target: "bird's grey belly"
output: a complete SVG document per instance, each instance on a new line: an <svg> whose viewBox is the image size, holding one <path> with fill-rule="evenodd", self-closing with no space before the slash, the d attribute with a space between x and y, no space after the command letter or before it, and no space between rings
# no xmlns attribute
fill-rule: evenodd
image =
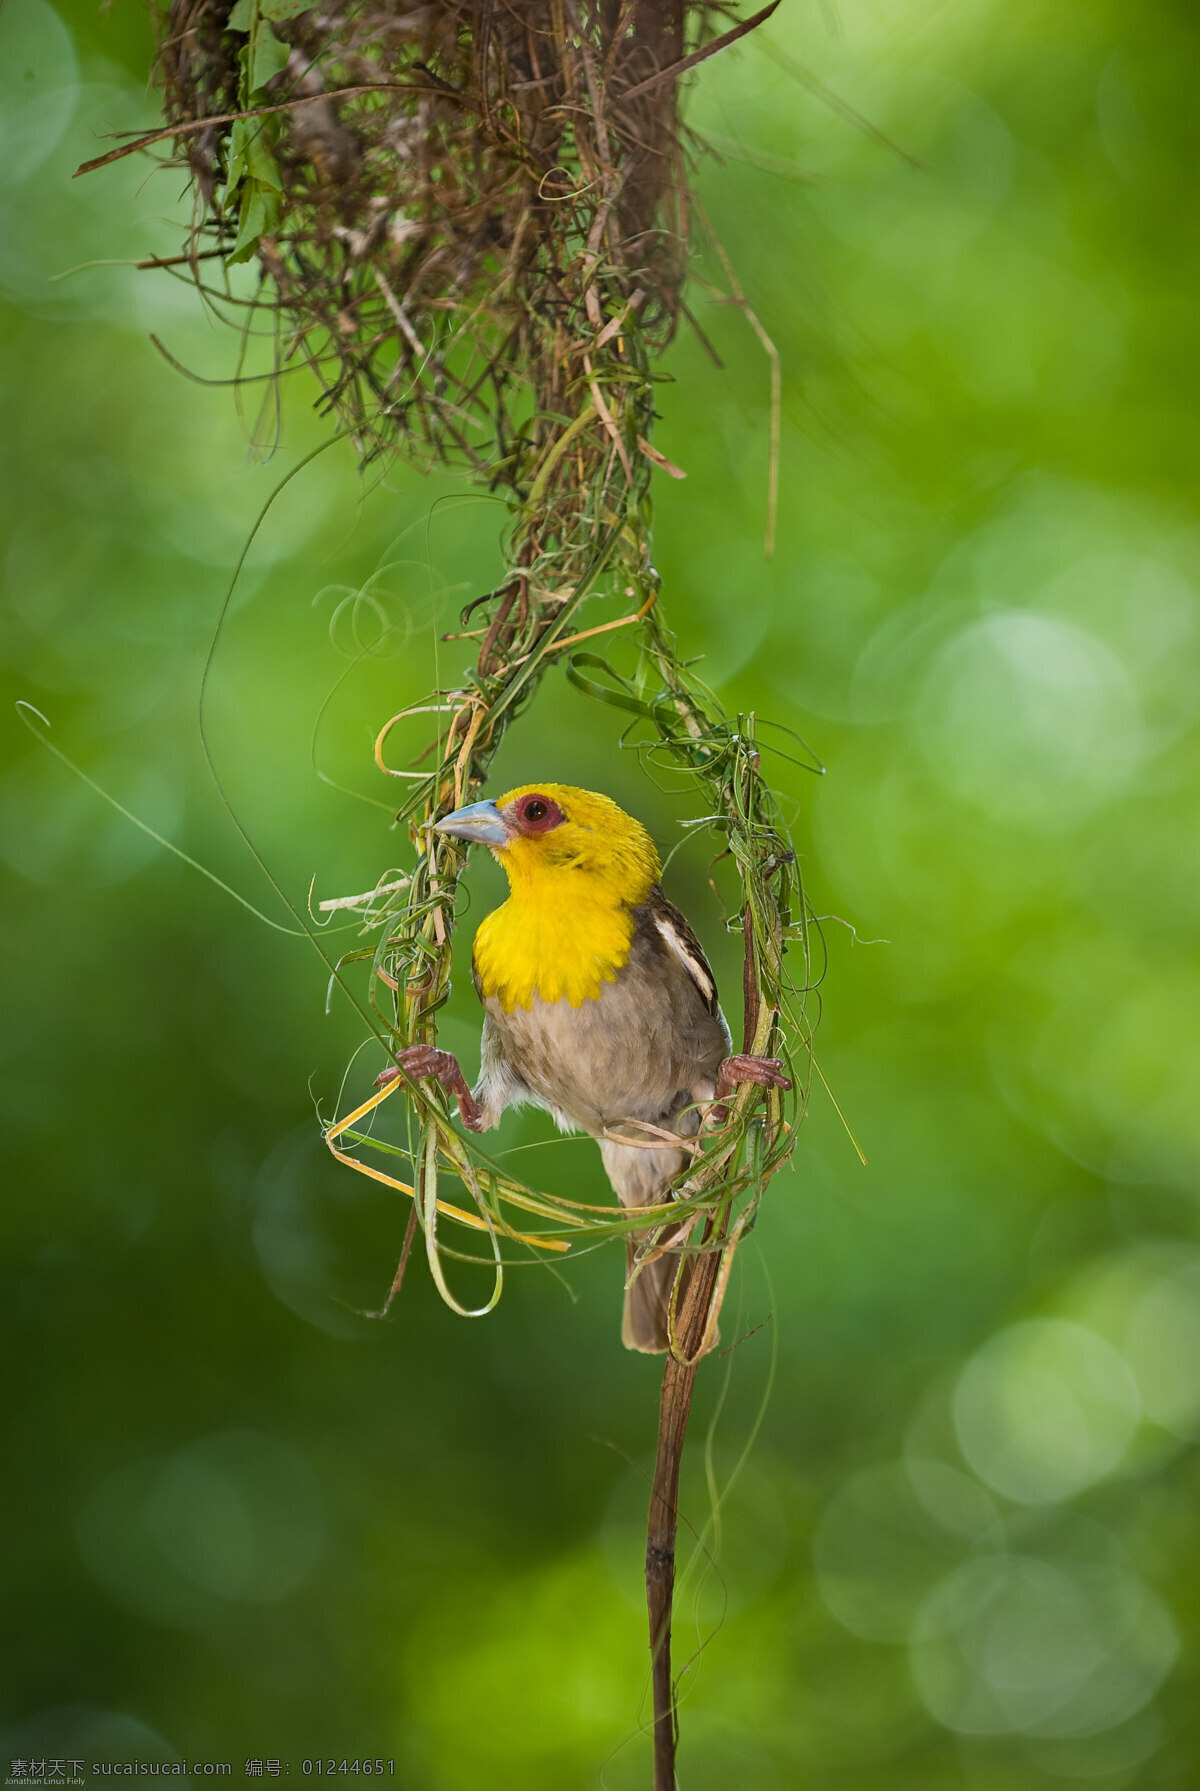
<svg viewBox="0 0 1200 1791"><path fill-rule="evenodd" d="M548 1004L535 997L531 1007L504 1012L496 1001L486 999L481 1086L486 1107L490 1082L510 1081L497 1104L530 1098L551 1110L561 1122L597 1135L627 1119L669 1125L689 1102L711 1098L720 1063L729 1050L729 1034L722 1015L708 1013L684 977L653 981L638 974L635 962L604 986L599 996L573 1007L564 1001Z"/></svg>

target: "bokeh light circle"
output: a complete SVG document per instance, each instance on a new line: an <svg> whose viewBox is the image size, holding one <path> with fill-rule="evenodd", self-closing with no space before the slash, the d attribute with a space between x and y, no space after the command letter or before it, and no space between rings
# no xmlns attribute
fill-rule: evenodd
<svg viewBox="0 0 1200 1791"><path fill-rule="evenodd" d="M1070 1570L1032 1557L982 1556L952 1572L933 1590L913 1625L909 1660L917 1689L929 1712L946 1727L967 1735L1018 1733L1048 1738L1096 1735L1127 1721L1155 1695L1179 1651L1175 1627L1163 1603L1138 1575L1107 1563L1076 1565Z"/></svg>
<svg viewBox="0 0 1200 1791"><path fill-rule="evenodd" d="M1148 1416L1160 1426L1186 1438L1200 1433L1200 1256L1173 1272L1162 1276L1148 1288L1130 1314L1125 1339L1125 1349Z"/></svg>
<svg viewBox="0 0 1200 1791"><path fill-rule="evenodd" d="M818 1520L813 1541L813 1562L818 1587L829 1610L852 1633L878 1642L903 1642L930 1587L975 1544L995 1548L1001 1541L999 1520L992 1499L977 1483L943 1463L886 1463L851 1476L830 1499Z"/></svg>
<svg viewBox="0 0 1200 1791"><path fill-rule="evenodd" d="M0 10L0 153L8 182L21 181L52 154L71 120L79 94L78 62L71 34L54 9L43 0L24 0L24 4Z"/></svg>
<svg viewBox="0 0 1200 1791"><path fill-rule="evenodd" d="M1093 634L1068 622L1029 611L1005 608L969 624L951 639L934 660L924 686L919 713L923 743L934 772L955 794L1007 825L1044 831L1079 820L1123 787L1141 752L1141 722L1132 679L1115 654Z"/></svg>
<svg viewBox="0 0 1200 1791"><path fill-rule="evenodd" d="M307 1580L323 1552L325 1537L323 1503L316 1477L302 1455L280 1440L256 1431L227 1431L200 1438L166 1458L145 1458L121 1465L96 1486L79 1511L76 1532L81 1554L93 1578L118 1604L149 1620L174 1628L204 1628L231 1603L270 1604L287 1597Z"/></svg>
<svg viewBox="0 0 1200 1791"><path fill-rule="evenodd" d="M965 1365L954 1391L952 1409L958 1441L969 1464L988 1486L1022 1504L1039 1504L1068 1499L1108 1474L1120 1463L1138 1427L1142 1411L1137 1388L1126 1359L1097 1332L1063 1319L1035 1319L1016 1324L990 1338Z"/></svg>

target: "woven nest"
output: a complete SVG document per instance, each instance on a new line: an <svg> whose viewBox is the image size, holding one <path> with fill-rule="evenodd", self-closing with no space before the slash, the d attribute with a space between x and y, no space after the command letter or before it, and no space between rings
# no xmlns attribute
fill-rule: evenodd
<svg viewBox="0 0 1200 1791"><path fill-rule="evenodd" d="M573 388L620 354L594 338L614 318L636 319L639 353L649 360L675 330L687 254L688 206L677 106L678 76L713 46L728 8L705 0L515 0L436 0L423 6L380 0L299 9L285 0L173 0L159 58L167 113L194 181L197 205L189 250L196 278L223 304L230 291L205 280L206 262L258 261L265 279L255 302L274 316L280 367L301 356L317 371L329 409L350 429L365 459L397 446L462 465L523 496L555 425L578 415ZM579 348L585 335L594 351L585 368Z"/></svg>

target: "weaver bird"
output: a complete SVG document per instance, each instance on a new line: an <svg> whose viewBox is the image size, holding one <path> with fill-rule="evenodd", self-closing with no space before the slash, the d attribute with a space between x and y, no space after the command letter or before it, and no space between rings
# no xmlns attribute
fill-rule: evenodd
<svg viewBox="0 0 1200 1791"><path fill-rule="evenodd" d="M702 1118L744 1082L790 1088L777 1059L731 1054L730 1032L718 1003L714 975L688 921L662 894L658 853L647 831L606 796L551 782L524 786L494 801L474 802L439 821L436 831L488 846L508 875L510 898L480 923L473 947L474 982L485 1011L479 1080L471 1090L454 1055L430 1046L410 1046L378 1080L382 1086L402 1073L414 1080L431 1076L457 1098L462 1122L475 1133L493 1128L509 1106L530 1102L549 1111L563 1130L582 1130L598 1139L605 1169L622 1206L634 1209L658 1204L671 1180L686 1167ZM621 1336L627 1348L652 1353L668 1349L667 1314L678 1257L669 1253L647 1261L627 1288ZM627 1249L632 1273L637 1239L630 1236Z"/></svg>

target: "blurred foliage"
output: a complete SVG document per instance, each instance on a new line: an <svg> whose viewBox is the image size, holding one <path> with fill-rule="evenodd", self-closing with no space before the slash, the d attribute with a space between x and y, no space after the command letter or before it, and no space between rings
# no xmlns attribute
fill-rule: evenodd
<svg viewBox="0 0 1200 1791"><path fill-rule="evenodd" d="M705 209L784 365L780 543L762 562L770 370L744 316L705 297L720 260L700 254L691 305L725 370L686 332L672 354L657 443L690 477L658 493L657 552L670 616L725 702L797 728L829 769L823 780L777 757L829 956L817 1058L869 1161L863 1170L830 1103L815 1095L792 1174L775 1182L725 1310L740 1347L705 1367L684 1512L697 1544L677 1647L692 1645L681 1766L693 1791L1010 1791L1092 1785L1185 1791L1200 1771L1195 1699L1200 1321L1196 715L1200 700L1192 316L1195 15L1182 5L795 5L701 73L688 116L718 151L699 176ZM618 1346L620 1262L613 1250L514 1283L486 1323L454 1319L414 1268L386 1325L360 1315L386 1293L407 1215L400 1201L331 1163L318 1137L364 1029L307 942L264 927L76 781L25 732L8 703L0 803L6 882L6 1360L19 1388L9 1425L5 1734L11 1753L207 1759L385 1756L420 1790L627 1788L646 1782L640 1552L658 1370ZM322 438L302 372L288 378L281 429L258 392L190 384L147 340L212 380L230 377L238 345L204 320L188 287L117 263L178 245L178 191L131 161L71 184L105 131L150 125L149 26L137 7L12 0L0 15L6 691L46 714L54 740L113 796L284 925L294 924L247 852L204 766L195 701L231 567L269 491ZM498 506L398 468L364 492L345 449L332 447L284 489L252 550L212 663L206 727L231 809L294 904L367 889L402 849L369 747L376 727L459 659L437 637L497 573ZM619 751L616 721L555 677L506 742L496 787L545 774L608 789L675 846L690 795ZM521 1116L501 1136L522 1176L588 1199L603 1193L596 1150ZM737 943L722 934L702 836L688 833L667 880L710 944L736 1014ZM478 1013L461 977L443 1036L473 1064ZM476 914L499 894L494 866L470 872Z"/></svg>

